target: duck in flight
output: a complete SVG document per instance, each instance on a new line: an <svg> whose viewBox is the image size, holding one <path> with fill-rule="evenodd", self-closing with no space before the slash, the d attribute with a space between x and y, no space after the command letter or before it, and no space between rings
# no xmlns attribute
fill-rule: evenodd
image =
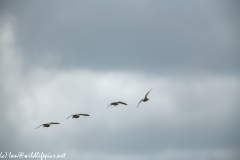
<svg viewBox="0 0 240 160"><path fill-rule="evenodd" d="M124 105L128 105L126 103L119 101L120 102L116 102L110 103L108 107L107 108L111 105L117 106L119 103Z"/></svg>
<svg viewBox="0 0 240 160"><path fill-rule="evenodd" d="M43 124L37 127L36 129L40 127L41 126L46 127L50 127L50 124L61 124L57 122L52 122L50 123Z"/></svg>
<svg viewBox="0 0 240 160"><path fill-rule="evenodd" d="M79 118L81 116L90 116L87 114L73 114L75 115L70 115L67 119L72 116L72 118Z"/></svg>
<svg viewBox="0 0 240 160"><path fill-rule="evenodd" d="M139 102L137 108L142 101L145 102L149 100L149 98L147 98L147 96L152 89L144 96L146 97Z"/></svg>

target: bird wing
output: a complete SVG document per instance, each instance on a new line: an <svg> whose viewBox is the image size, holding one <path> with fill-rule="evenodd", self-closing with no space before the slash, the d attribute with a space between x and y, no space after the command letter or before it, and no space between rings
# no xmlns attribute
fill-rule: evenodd
<svg viewBox="0 0 240 160"><path fill-rule="evenodd" d="M142 101L143 100L141 100L138 104L137 108L139 105Z"/></svg>
<svg viewBox="0 0 240 160"><path fill-rule="evenodd" d="M57 122L50 122L52 123L48 123L51 124L61 124Z"/></svg>
<svg viewBox="0 0 240 160"><path fill-rule="evenodd" d="M122 104L127 105L126 103L119 101L118 103Z"/></svg>
<svg viewBox="0 0 240 160"><path fill-rule="evenodd" d="M36 128L36 129L43 125L43 124L39 126Z"/></svg>
<svg viewBox="0 0 240 160"><path fill-rule="evenodd" d="M145 95L145 98L147 98L147 96L149 93L153 88Z"/></svg>
<svg viewBox="0 0 240 160"><path fill-rule="evenodd" d="M70 117L74 115L70 115L66 120Z"/></svg>
<svg viewBox="0 0 240 160"><path fill-rule="evenodd" d="M84 116L90 116L87 114L78 114Z"/></svg>
<svg viewBox="0 0 240 160"><path fill-rule="evenodd" d="M107 108L112 104L113 103L110 103Z"/></svg>

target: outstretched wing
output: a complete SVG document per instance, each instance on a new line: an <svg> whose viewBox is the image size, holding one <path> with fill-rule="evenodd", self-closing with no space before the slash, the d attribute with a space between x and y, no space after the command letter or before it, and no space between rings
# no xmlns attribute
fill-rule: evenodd
<svg viewBox="0 0 240 160"><path fill-rule="evenodd" d="M113 103L110 103L107 108L112 104Z"/></svg>
<svg viewBox="0 0 240 160"><path fill-rule="evenodd" d="M43 124L39 126L36 128L36 129L43 125Z"/></svg>
<svg viewBox="0 0 240 160"><path fill-rule="evenodd" d="M78 114L84 116L90 116L87 114Z"/></svg>
<svg viewBox="0 0 240 160"><path fill-rule="evenodd" d="M137 108L139 105L142 101L143 100L141 100L138 104Z"/></svg>
<svg viewBox="0 0 240 160"><path fill-rule="evenodd" d="M153 88L145 95L145 98L147 98L147 96L149 93Z"/></svg>
<svg viewBox="0 0 240 160"><path fill-rule="evenodd" d="M51 124L61 124L57 122L50 122L52 123L48 123Z"/></svg>
<svg viewBox="0 0 240 160"><path fill-rule="evenodd" d="M66 120L70 117L74 115L70 115Z"/></svg>
<svg viewBox="0 0 240 160"><path fill-rule="evenodd" d="M118 103L122 104L127 105L126 103L119 101Z"/></svg>

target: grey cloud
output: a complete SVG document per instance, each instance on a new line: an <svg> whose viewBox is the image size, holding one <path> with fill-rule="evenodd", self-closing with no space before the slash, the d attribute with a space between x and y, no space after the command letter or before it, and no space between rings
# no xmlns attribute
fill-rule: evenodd
<svg viewBox="0 0 240 160"><path fill-rule="evenodd" d="M141 157L145 159L156 156L154 160L164 155L167 150L175 149L177 154L183 150L190 152L188 156L183 156L183 159L196 155L206 149L206 159L210 159L209 152L225 150L232 156L236 155L239 145L238 108L239 100L233 96L239 94L239 86L238 79L234 80L228 79L212 87L208 87L217 80L209 81L203 79L191 80L190 84L186 82L181 82L175 85L175 81L167 78L167 82L159 80L138 81L133 77L126 77L122 74L117 74L111 77L103 75L89 74L69 72L61 73L60 72L49 77L45 76L46 81L35 78L35 74L28 76L26 81L21 88L17 97L12 97L16 103L13 109L18 112L17 119L11 119L5 116L4 121L8 121L12 123L12 127L17 130L12 136L17 138L1 142L10 144L10 148L3 147L12 151L18 152L19 150L27 152L33 151L41 151L54 153L65 152L73 159L83 154L87 157L93 157L100 154L107 159L111 157L125 156L126 158L133 159L137 157ZM141 105L140 108L136 108L138 100L146 92L140 91L139 86L147 86L147 82L155 86L150 96L150 101ZM129 105L114 107L107 109L106 108L110 100L119 97L124 97ZM70 114L79 112L89 113L91 117L85 117L75 120L76 119L64 120ZM54 120L61 122L60 126L53 126L49 128L43 128L35 129L39 124ZM100 82L98 85L97 79L105 79L105 81L113 81L103 92L97 92L104 89ZM130 78L132 88L120 90L121 83ZM202 90L199 94L197 81L202 81ZM1 133L2 136L13 130L5 126L6 133ZM114 88L117 88L116 96L110 95ZM113 80L120 75L123 78L114 82ZM43 77L44 73L36 73L39 77ZM188 91L184 91L187 85L191 89ZM220 95L218 89L221 85L222 89ZM217 98L219 102L212 106ZM77 152L75 157L72 152ZM191 105L193 109L185 109L190 107ZM166 94L164 98L160 95ZM85 78L81 79L83 74ZM95 87L86 87L90 85Z"/></svg>
<svg viewBox="0 0 240 160"><path fill-rule="evenodd" d="M194 73L195 72L226 73L231 74L238 73L239 67L238 59L239 47L239 34L238 27L240 23L237 20L237 12L232 1L226 4L222 2L217 3L204 1L202 2L160 2L154 1L150 2L142 1L133 2L125 1L118 2L102 1L80 1L73 1L69 2L63 1L39 1L23 1L15 3L7 2L5 13L13 14L17 20L17 42L21 45L24 55L28 63L41 65L44 64L53 67L58 67L64 69L78 68L78 67L97 70L110 70L131 70L152 71L156 73L174 72L179 72L183 73L188 72Z"/></svg>
<svg viewBox="0 0 240 160"><path fill-rule="evenodd" d="M70 72L59 72L54 74L45 72L34 71L32 75L28 75L27 80L16 98L18 100L15 109L22 110L18 115L18 120L14 122L14 126L25 122L24 126L16 127L18 131L17 142L17 147L13 147L16 151L22 146L27 153L30 150L42 150L46 152L65 152L72 157L72 152L76 151L78 155L90 153L94 154L103 153L106 157L119 156L125 156L129 158L133 156L151 157L156 154L160 154L157 158L167 150L175 149L177 153L184 149L190 152L199 151L226 150L231 152L232 157L237 153L233 149L239 149L239 136L238 117L233 116L234 114L239 115L239 111L237 108L239 101L235 95L239 95L239 80L234 78L211 77L198 79L192 79L187 82L181 81L181 79L162 78L154 79L139 76L124 76L124 73L115 73L110 76L104 73ZM141 91L140 86L147 86L149 82L150 84L156 86L149 96L151 100L147 103L143 103L140 108L136 108L138 100L145 92ZM124 96L129 105L114 107L106 109L110 99L118 98ZM40 128L36 131L34 128L38 125L53 118L61 123L59 126L54 126L48 129ZM84 117L76 120L72 119L66 121L65 118L71 113L76 113L80 110L90 114L90 117ZM130 79L130 84L131 88L127 89L121 88L121 84L126 81ZM98 79L102 79L102 83L105 81L110 86L106 87L98 83ZM116 97L111 94L116 89L120 92L115 92ZM34 76L44 77L40 80ZM216 98L218 101L215 106L214 105ZM122 78L114 81L119 76ZM211 160L211 155L206 157ZM199 89L199 81L202 85ZM190 88L186 91L187 86ZM95 87L87 87L91 85Z"/></svg>
<svg viewBox="0 0 240 160"><path fill-rule="evenodd" d="M148 2L144 1L132 2L127 1L115 2L106 1L102 2L56 1L47 2L41 1L1 1L1 7L0 12L4 18L0 19L0 99L1 113L0 151L23 152L67 153L67 159L143 159L203 159L214 160L224 159L235 160L239 159L239 112L239 95L240 89L238 71L239 66L238 62L238 21L234 21L238 12L232 2L173 2ZM65 120L68 115L78 113L90 113L90 117ZM62 124L46 128L35 129L38 125L56 120ZM148 102L136 107L139 101L146 93L153 86ZM108 103L119 100L126 101L128 105L107 108ZM182 74L190 70L191 74ZM170 74L161 74L165 72Z"/></svg>

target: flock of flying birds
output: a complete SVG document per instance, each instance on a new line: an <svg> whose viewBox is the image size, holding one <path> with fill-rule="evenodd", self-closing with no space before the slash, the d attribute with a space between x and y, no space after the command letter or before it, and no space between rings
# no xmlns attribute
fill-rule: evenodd
<svg viewBox="0 0 240 160"><path fill-rule="evenodd" d="M70 115L69 118L68 116L66 120L71 117L74 118L79 118L81 116L90 116L87 114L73 114L75 115ZM126 103L119 101L118 102L114 102L110 103L107 108L108 108L108 107L114 105L112 106L117 106L119 104L128 105ZM61 124L57 122L53 122L49 123L43 124L37 127L36 129L42 126L45 127L50 127L51 124ZM147 93L143 99L140 99L142 100L138 103L137 108L141 102L145 102L149 100L149 98L147 98L147 97L149 93L152 89L148 92Z"/></svg>

